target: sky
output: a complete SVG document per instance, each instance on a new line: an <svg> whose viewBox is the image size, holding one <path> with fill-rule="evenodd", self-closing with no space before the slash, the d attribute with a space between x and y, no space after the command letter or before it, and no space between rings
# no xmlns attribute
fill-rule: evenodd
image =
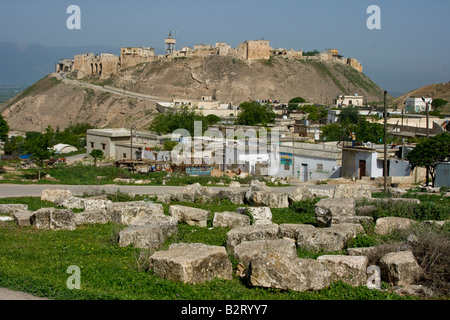
<svg viewBox="0 0 450 320"><path fill-rule="evenodd" d="M130 46L152 46L158 51L162 50L169 30L176 31L177 47L225 42L234 47L247 40L269 39L271 47L308 51L335 48L344 56L358 59L363 65L363 72L383 88L393 93L403 93L427 84L440 83L450 81L450 18L450 0L416 0L314 0L270 0L127 0L0 0L0 42L12 42L24 44L38 43L45 46L56 47L66 46L70 47L102 45L115 47ZM71 14L66 12L69 5L77 5L80 9L81 29L68 29L66 23ZM373 11L366 13L370 5L377 5L380 10L379 20L381 29L369 29L366 22L372 18Z"/></svg>

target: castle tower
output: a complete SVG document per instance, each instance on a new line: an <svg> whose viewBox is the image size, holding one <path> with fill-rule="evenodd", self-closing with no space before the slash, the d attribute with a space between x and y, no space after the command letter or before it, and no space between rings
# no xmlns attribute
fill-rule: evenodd
<svg viewBox="0 0 450 320"><path fill-rule="evenodd" d="M172 33L170 30L168 38L165 39L165 51L166 55L172 55L175 49L176 39L172 38Z"/></svg>

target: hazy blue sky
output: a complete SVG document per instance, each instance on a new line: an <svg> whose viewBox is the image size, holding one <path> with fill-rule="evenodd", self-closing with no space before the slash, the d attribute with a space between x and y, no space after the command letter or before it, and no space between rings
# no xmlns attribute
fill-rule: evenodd
<svg viewBox="0 0 450 320"><path fill-rule="evenodd" d="M129 46L150 46L160 50L169 30L176 30L177 47L205 43L226 42L234 47L245 40L268 39L273 47L308 51L316 49L337 48L345 57L355 57L363 64L364 72L382 87L392 92L404 92L427 84L450 81L450 0L431 0L427 1L405 0L368 1L364 0L280 0L276 1L262 0L131 0L127 1L107 0L0 0L0 40L26 44L37 43L47 46L82 46L86 45ZM66 26L67 15L66 10L69 5L78 5L81 9L81 30L69 30ZM378 5L381 10L381 30L369 30L365 24L369 16L366 11L370 5Z"/></svg>

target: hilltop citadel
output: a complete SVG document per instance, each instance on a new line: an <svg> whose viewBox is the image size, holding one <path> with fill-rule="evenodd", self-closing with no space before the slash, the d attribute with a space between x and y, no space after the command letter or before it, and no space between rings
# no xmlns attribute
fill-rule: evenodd
<svg viewBox="0 0 450 320"><path fill-rule="evenodd" d="M122 47L120 51L120 57L110 53L101 53L96 55L92 53L79 54L74 56L74 60L66 59L61 59L56 65L56 72L69 72L76 71L78 79L87 76L96 75L102 78L107 78L117 73L122 69L132 67L138 64L169 59L192 57L205 57L213 55L227 56L244 61L251 61L265 59L269 59L274 56L281 56L285 58L326 61L331 61L348 65L362 73L362 65L356 58L346 58L339 54L338 49L327 49L323 52L312 56L307 56L303 55L303 50L296 51L292 49L276 48L270 47L270 40L248 40L239 44L235 49L223 42L217 42L215 45L205 44L194 45L193 48L189 47L184 47L175 50L176 40L169 32L169 36L165 40L165 54L161 55L157 55L154 48L150 47Z"/></svg>

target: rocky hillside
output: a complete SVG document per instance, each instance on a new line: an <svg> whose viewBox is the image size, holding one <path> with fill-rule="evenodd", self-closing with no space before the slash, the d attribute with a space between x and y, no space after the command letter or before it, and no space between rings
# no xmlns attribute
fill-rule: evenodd
<svg viewBox="0 0 450 320"><path fill-rule="evenodd" d="M331 104L337 95L357 93L364 96L366 102L381 101L384 91L363 74L346 65L324 62L277 58L255 61L249 63L228 57L210 56L205 58L185 58L147 63L122 70L117 76L104 80L92 78L82 79L82 83L91 83L103 86L120 88L129 91L159 97L163 100L170 101L174 98L199 99L203 96L212 96L225 103L231 102L235 104L250 100L269 99L276 99L286 102L295 96L302 96L308 101L316 103ZM62 129L72 123L81 122L88 122L99 127L127 127L132 124L141 129L146 128L155 113L155 101L125 96L115 93L102 91L100 87L88 87L66 82L49 75L10 100L0 104L0 110L12 129L21 131L40 130L48 125L58 126Z"/></svg>

